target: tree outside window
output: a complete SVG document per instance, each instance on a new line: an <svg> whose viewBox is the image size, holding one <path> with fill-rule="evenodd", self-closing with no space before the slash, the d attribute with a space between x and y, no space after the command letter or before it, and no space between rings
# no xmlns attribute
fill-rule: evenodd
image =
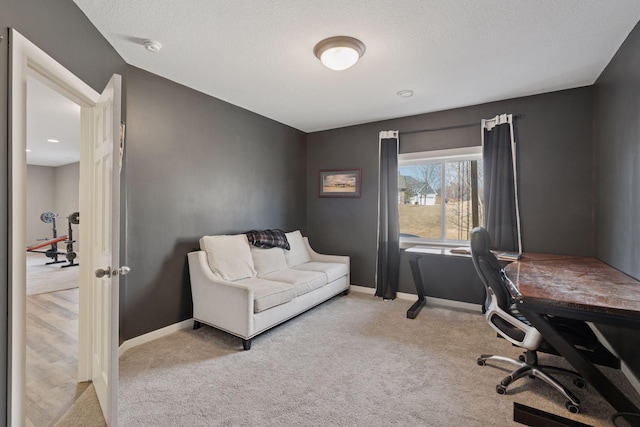
<svg viewBox="0 0 640 427"><path fill-rule="evenodd" d="M456 158L419 162L414 161L405 163L400 160L399 171L399 183L398 196L401 237L437 242L463 242L469 240L470 232L474 227L483 225L483 172L481 154L462 159Z"/></svg>

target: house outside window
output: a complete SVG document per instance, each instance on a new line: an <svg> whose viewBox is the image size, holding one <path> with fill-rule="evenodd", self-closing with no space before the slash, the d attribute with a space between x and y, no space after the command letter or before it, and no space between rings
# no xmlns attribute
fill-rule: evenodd
<svg viewBox="0 0 640 427"><path fill-rule="evenodd" d="M482 150L481 146L457 149L403 154L399 154L398 199L401 243L426 243L459 245L468 243L471 229L484 225L483 205L483 173Z"/></svg>

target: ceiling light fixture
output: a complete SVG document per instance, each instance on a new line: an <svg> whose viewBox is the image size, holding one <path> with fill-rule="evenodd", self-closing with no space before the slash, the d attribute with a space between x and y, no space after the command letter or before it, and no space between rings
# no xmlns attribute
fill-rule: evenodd
<svg viewBox="0 0 640 427"><path fill-rule="evenodd" d="M325 39L317 43L313 50L316 57L328 68L338 71L347 69L354 65L365 52L365 45L359 40L352 37L344 36L337 36Z"/></svg>
<svg viewBox="0 0 640 427"><path fill-rule="evenodd" d="M397 92L397 96L404 98L408 98L414 95L414 91L412 90L401 90Z"/></svg>
<svg viewBox="0 0 640 427"><path fill-rule="evenodd" d="M159 42L151 40L147 40L143 42L145 49L150 52L155 53L159 52L162 46Z"/></svg>
<svg viewBox="0 0 640 427"><path fill-rule="evenodd" d="M54 143L59 143L59 140L55 139L47 139L47 142Z"/></svg>

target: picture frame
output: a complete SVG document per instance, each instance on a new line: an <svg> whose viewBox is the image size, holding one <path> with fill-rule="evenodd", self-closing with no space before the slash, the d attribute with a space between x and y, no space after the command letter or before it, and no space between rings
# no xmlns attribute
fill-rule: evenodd
<svg viewBox="0 0 640 427"><path fill-rule="evenodd" d="M318 179L319 185L319 197L334 198L359 198L361 195L361 169L340 169L338 170L320 170Z"/></svg>

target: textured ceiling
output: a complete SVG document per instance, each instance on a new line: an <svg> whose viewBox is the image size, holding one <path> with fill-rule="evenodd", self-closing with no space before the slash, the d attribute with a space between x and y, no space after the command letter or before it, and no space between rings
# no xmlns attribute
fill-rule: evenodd
<svg viewBox="0 0 640 427"><path fill-rule="evenodd" d="M240 0L74 0L127 63L304 131L309 132L588 85L594 82L640 18L640 1L636 0L393 0ZM318 41L335 34L357 37L366 44L366 54L353 68L340 72L327 69L313 56L312 49ZM145 50L141 42L147 39L158 40L164 47L155 55ZM395 93L406 88L416 92L412 98L400 98Z"/></svg>

